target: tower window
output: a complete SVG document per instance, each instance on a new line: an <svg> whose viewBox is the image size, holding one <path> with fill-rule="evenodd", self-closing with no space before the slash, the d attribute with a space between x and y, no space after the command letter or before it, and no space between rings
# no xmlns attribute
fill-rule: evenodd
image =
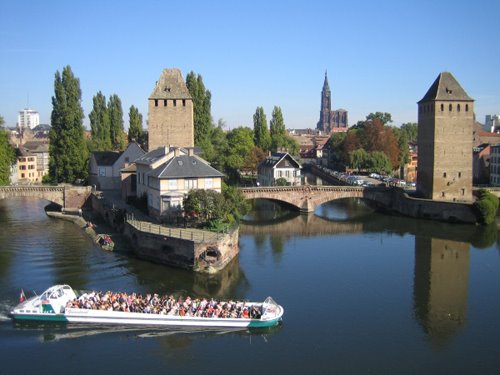
<svg viewBox="0 0 500 375"><path fill-rule="evenodd" d="M158 101L159 100L155 99L155 107L158 107Z"/></svg>
<svg viewBox="0 0 500 375"><path fill-rule="evenodd" d="M174 98L173 103L174 108L176 105L176 101Z"/></svg>
<svg viewBox="0 0 500 375"><path fill-rule="evenodd" d="M167 101L165 98L163 102L164 102L164 107L167 107Z"/></svg>
<svg viewBox="0 0 500 375"><path fill-rule="evenodd" d="M461 178L461 172L458 172L458 177Z"/></svg>
<svg viewBox="0 0 500 375"><path fill-rule="evenodd" d="M460 104L457 104L457 111L460 112L460 108L461 110L460 105Z"/></svg>
<svg viewBox="0 0 500 375"><path fill-rule="evenodd" d="M441 107L441 112L445 111L444 110L444 104L441 104L440 109Z"/></svg>
<svg viewBox="0 0 500 375"><path fill-rule="evenodd" d="M469 111L469 107L467 103L465 106L465 111L468 112Z"/></svg>
<svg viewBox="0 0 500 375"><path fill-rule="evenodd" d="M443 178L446 178L447 174L446 176L446 172L443 173Z"/></svg>
<svg viewBox="0 0 500 375"><path fill-rule="evenodd" d="M452 109L452 104L449 104L449 110L451 113Z"/></svg>
<svg viewBox="0 0 500 375"><path fill-rule="evenodd" d="M186 104L186 100L184 98L182 101L182 104L185 108Z"/></svg>

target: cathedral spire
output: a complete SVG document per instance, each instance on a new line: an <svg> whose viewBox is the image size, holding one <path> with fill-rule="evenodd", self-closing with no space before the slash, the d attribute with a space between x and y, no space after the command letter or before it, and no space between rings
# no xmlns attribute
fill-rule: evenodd
<svg viewBox="0 0 500 375"><path fill-rule="evenodd" d="M329 87L328 79L327 74L327 70L325 70L325 76L323 88L323 91L328 91L330 90Z"/></svg>

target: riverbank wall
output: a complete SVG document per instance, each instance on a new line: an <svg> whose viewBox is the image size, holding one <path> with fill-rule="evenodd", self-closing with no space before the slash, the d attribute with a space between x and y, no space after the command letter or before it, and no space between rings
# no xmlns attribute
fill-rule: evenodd
<svg viewBox="0 0 500 375"><path fill-rule="evenodd" d="M116 204L109 201L99 194L93 194L91 200L92 211L99 214L109 225L128 239L132 253L139 258L166 265L191 270L196 272L215 273L221 270L233 259L239 254L239 231L238 227L226 233L217 233L191 228L181 228L167 227L155 222L144 215L140 215L131 207Z"/></svg>

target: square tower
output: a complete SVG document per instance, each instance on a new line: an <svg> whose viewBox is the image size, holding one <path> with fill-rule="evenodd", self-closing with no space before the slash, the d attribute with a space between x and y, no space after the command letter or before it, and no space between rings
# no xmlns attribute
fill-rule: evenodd
<svg viewBox="0 0 500 375"><path fill-rule="evenodd" d="M174 68L172 69L164 69L159 79L156 83L155 87L148 100L148 136L149 150L153 150L161 146L166 146L173 145L181 147L194 147L193 101L179 69Z"/></svg>
<svg viewBox="0 0 500 375"><path fill-rule="evenodd" d="M473 104L474 100L470 98L450 72L442 72L437 78L424 96L418 103L418 159L417 190L424 198L436 200L459 201L472 201L472 158L474 111Z"/></svg>

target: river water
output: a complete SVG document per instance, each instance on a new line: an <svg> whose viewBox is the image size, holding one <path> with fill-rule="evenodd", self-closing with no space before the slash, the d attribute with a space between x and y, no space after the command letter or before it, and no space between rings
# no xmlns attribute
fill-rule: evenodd
<svg viewBox="0 0 500 375"><path fill-rule="evenodd" d="M217 276L199 275L139 260L122 253L109 253L98 248L72 223L49 218L43 211L46 201L28 198L0 200L0 374L64 373L85 374L147 374L166 373L195 374L322 374L326 373L349 374L443 374L496 374L500 368L500 257L496 227L478 228L472 226L452 225L387 216L373 212L359 200L344 200L320 206L314 215L298 215L290 211L262 206L250 216L240 232L240 256ZM87 327L68 325L13 323L8 317L9 308L17 303L20 290L40 292L54 283L67 283L78 289L170 293L261 300L270 295L285 308L284 323L276 328L256 331L135 329L127 327Z"/></svg>

